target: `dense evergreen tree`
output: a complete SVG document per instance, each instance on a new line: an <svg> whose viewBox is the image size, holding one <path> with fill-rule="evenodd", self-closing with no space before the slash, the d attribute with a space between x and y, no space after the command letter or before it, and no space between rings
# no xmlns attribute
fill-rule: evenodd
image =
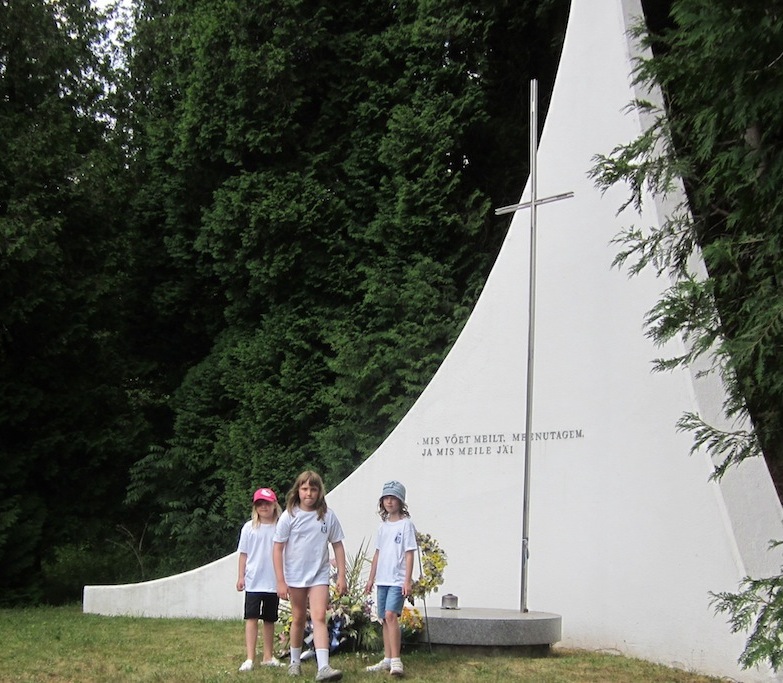
<svg viewBox="0 0 783 683"><path fill-rule="evenodd" d="M183 380L174 390L174 434L135 466L130 501L156 506L162 515L155 529L160 543L175 538L177 562L201 563L230 549L251 488L261 480L284 491L300 468L315 466L333 485L367 457L401 417L434 372L467 316L502 238L502 225L488 220L491 205L518 195L525 173L512 143L524 140L524 100L531 69L539 64L546 77L553 77L567 3L459 3L444 1L302 3L213 1L148 3L140 8L130 69L139 86L134 87L140 187L137 203L146 207L147 235L159 234L159 274L152 317L173 328L181 321L179 371ZM508 67L509 43L518 45L512 70ZM550 30L551 43L536 37L542 24ZM503 163L514 155L514 183ZM512 92L512 106L499 106Z"/></svg>
<svg viewBox="0 0 783 683"><path fill-rule="evenodd" d="M490 218L491 207L516 200L523 183L527 83L533 74L545 83L553 79L568 3L411 0L401 3L216 0L152 0L132 4L125 52L112 68L99 46L104 24L86 1L14 0L1 6L0 225L2 232L2 458L0 525L4 600L38 599L42 577L49 587L46 599L76 598L82 583L135 579L194 566L233 549L249 491L262 481L284 491L300 468L316 466L333 485L370 454L413 402L444 356L470 311L503 236L505 222Z"/></svg>
<svg viewBox="0 0 783 683"><path fill-rule="evenodd" d="M104 107L105 66L95 48L101 37L99 21L86 0L52 3L41 0L12 0L0 4L0 351L0 555L2 559L1 602L40 597L45 585L48 599L58 597L59 581L41 579L47 568L66 556L97 580L100 563L90 559L86 551L119 519L129 465L139 456L134 447L144 428L128 398L129 368L118 307L124 283L126 243L118 231L116 178L122 169L123 159L109 139ZM78 577L70 577L71 589L78 589Z"/></svg>

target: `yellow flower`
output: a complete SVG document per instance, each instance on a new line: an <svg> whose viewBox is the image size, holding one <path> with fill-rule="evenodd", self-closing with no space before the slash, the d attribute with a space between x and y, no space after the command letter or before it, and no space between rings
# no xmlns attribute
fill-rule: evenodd
<svg viewBox="0 0 783 683"><path fill-rule="evenodd" d="M405 606L400 617L399 622L402 628L414 633L423 629L424 624L423 619L418 609Z"/></svg>
<svg viewBox="0 0 783 683"><path fill-rule="evenodd" d="M432 536L416 532L416 537L419 547L422 575L412 584L412 593L409 599L412 604L414 598L424 598L431 592L436 592L443 582L443 572L448 563L446 555Z"/></svg>

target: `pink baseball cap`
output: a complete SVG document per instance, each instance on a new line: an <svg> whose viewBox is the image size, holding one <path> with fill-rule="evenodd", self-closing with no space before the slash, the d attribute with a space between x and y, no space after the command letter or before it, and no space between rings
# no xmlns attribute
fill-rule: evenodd
<svg viewBox="0 0 783 683"><path fill-rule="evenodd" d="M254 494L253 499L253 503L263 500L264 501L268 501L273 503L277 503L277 497L275 493L272 489L268 488L259 488Z"/></svg>

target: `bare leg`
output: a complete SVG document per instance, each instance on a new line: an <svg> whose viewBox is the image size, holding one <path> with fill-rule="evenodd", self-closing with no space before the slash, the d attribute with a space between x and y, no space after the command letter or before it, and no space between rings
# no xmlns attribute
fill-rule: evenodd
<svg viewBox="0 0 783 683"><path fill-rule="evenodd" d="M301 648L303 644L303 637L306 624L308 591L312 589L304 588L293 588L289 587L289 600L291 605L292 617L289 633L290 646L293 648Z"/></svg>
<svg viewBox="0 0 783 683"><path fill-rule="evenodd" d="M245 639L247 659L254 661L256 654L256 645L258 637L258 619L245 619Z"/></svg>
<svg viewBox="0 0 783 683"><path fill-rule="evenodd" d="M273 649L275 625L275 622L263 622L263 662L270 662L273 658Z"/></svg>
<svg viewBox="0 0 783 683"><path fill-rule="evenodd" d="M392 658L399 658L401 649L401 635L398 615L392 611L385 612L384 626L385 630L384 635L388 637L389 648L389 652L388 656Z"/></svg>
<svg viewBox="0 0 783 683"><path fill-rule="evenodd" d="M391 659L391 648L389 632L389 627L388 620L384 619L382 622L382 632L384 648L384 659Z"/></svg>
<svg viewBox="0 0 783 683"><path fill-rule="evenodd" d="M326 622L326 612L328 604L329 594L329 587L325 585L314 586L309 589L310 607L310 613L313 626L314 644L316 649L329 649L329 637Z"/></svg>

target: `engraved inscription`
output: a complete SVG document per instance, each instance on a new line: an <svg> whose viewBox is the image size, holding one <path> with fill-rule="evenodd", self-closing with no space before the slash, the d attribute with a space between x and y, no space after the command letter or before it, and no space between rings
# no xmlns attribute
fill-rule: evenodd
<svg viewBox="0 0 783 683"><path fill-rule="evenodd" d="M480 434L466 433L455 433L450 434L422 436L417 443L421 448L421 457L478 456L493 456L512 455L524 451L524 444L527 436L525 432L513 432L509 433L497 432ZM576 440L585 438L583 428L570 428L531 432L531 443L536 442Z"/></svg>

